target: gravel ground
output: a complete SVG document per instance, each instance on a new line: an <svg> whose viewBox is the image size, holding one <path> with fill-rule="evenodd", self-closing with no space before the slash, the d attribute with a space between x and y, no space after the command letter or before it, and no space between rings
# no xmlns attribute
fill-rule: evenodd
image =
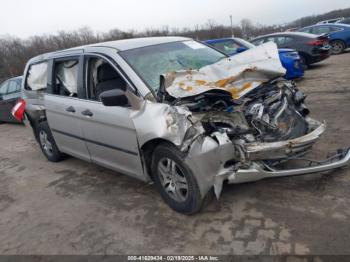
<svg viewBox="0 0 350 262"><path fill-rule="evenodd" d="M326 174L316 174L299 177L272 179L249 184L225 186L220 201L214 201L199 214L192 216L183 216L172 211L163 202L153 186L91 164L72 158L59 163L50 163L45 159L31 134L28 134L23 126L18 125L2 124L0 131L0 254L204 254L350 254L350 168L342 169ZM327 120L328 128L326 134L315 147L315 155L325 155L329 150L350 146L350 52L342 55L334 56L307 71L304 79L298 82L299 87L309 95L307 99L313 118Z"/></svg>

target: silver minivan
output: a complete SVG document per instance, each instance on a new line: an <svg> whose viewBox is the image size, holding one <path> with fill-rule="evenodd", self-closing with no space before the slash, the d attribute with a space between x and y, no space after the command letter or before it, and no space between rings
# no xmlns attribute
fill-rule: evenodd
<svg viewBox="0 0 350 262"><path fill-rule="evenodd" d="M338 168L349 163L350 150L340 150L333 157L318 163L311 162L307 166L290 169L284 169L279 166L290 159L297 159L307 153L325 130L325 124L308 117L309 111L304 103L305 97L293 83L280 78L286 73L280 62L275 44L270 43L257 47L231 58L212 48L188 38L178 37L159 37L115 41L90 45L41 55L30 60L25 68L22 95L25 102L24 123L32 128L43 153L48 160L56 162L70 155L120 172L147 182L154 182L165 202L176 211L186 214L198 212L207 198L214 194L219 198L224 181L231 184L255 181L265 178L306 174Z"/></svg>

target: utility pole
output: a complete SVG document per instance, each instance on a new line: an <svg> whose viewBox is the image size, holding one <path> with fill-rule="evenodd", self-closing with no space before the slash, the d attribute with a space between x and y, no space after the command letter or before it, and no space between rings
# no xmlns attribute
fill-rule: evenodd
<svg viewBox="0 0 350 262"><path fill-rule="evenodd" d="M231 36L234 37L233 26L232 15L230 15L231 29Z"/></svg>

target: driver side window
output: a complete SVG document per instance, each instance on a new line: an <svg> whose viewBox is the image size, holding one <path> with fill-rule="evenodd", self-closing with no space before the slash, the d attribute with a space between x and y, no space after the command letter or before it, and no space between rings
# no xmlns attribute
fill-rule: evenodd
<svg viewBox="0 0 350 262"><path fill-rule="evenodd" d="M110 63L103 59L98 57L87 57L86 70L87 74L86 81L86 85L87 99L95 101L100 101L100 96L103 92L115 89L119 89L126 90L127 84L123 77L118 73Z"/></svg>

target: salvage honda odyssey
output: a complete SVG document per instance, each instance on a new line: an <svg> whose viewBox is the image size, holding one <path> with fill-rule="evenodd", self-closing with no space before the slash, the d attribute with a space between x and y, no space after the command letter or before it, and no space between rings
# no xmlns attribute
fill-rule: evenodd
<svg viewBox="0 0 350 262"><path fill-rule="evenodd" d="M160 37L124 40L95 44L41 55L30 60L25 69L21 100L13 111L23 110L22 118L27 127L31 127L43 153L49 161L58 161L69 155L121 172L147 182L154 182L165 202L176 211L186 214L198 212L209 195L213 193L219 198L224 181L231 184L255 181L265 178L299 175L330 170L344 166L350 162L350 150L341 150L326 160L293 169L282 169L279 164L292 159L298 159L309 151L325 130L325 124L308 117L309 111L304 103L305 96L292 82L284 80L285 69L281 65L276 44L267 43L232 57L228 57L214 49L188 38L178 37Z"/></svg>

